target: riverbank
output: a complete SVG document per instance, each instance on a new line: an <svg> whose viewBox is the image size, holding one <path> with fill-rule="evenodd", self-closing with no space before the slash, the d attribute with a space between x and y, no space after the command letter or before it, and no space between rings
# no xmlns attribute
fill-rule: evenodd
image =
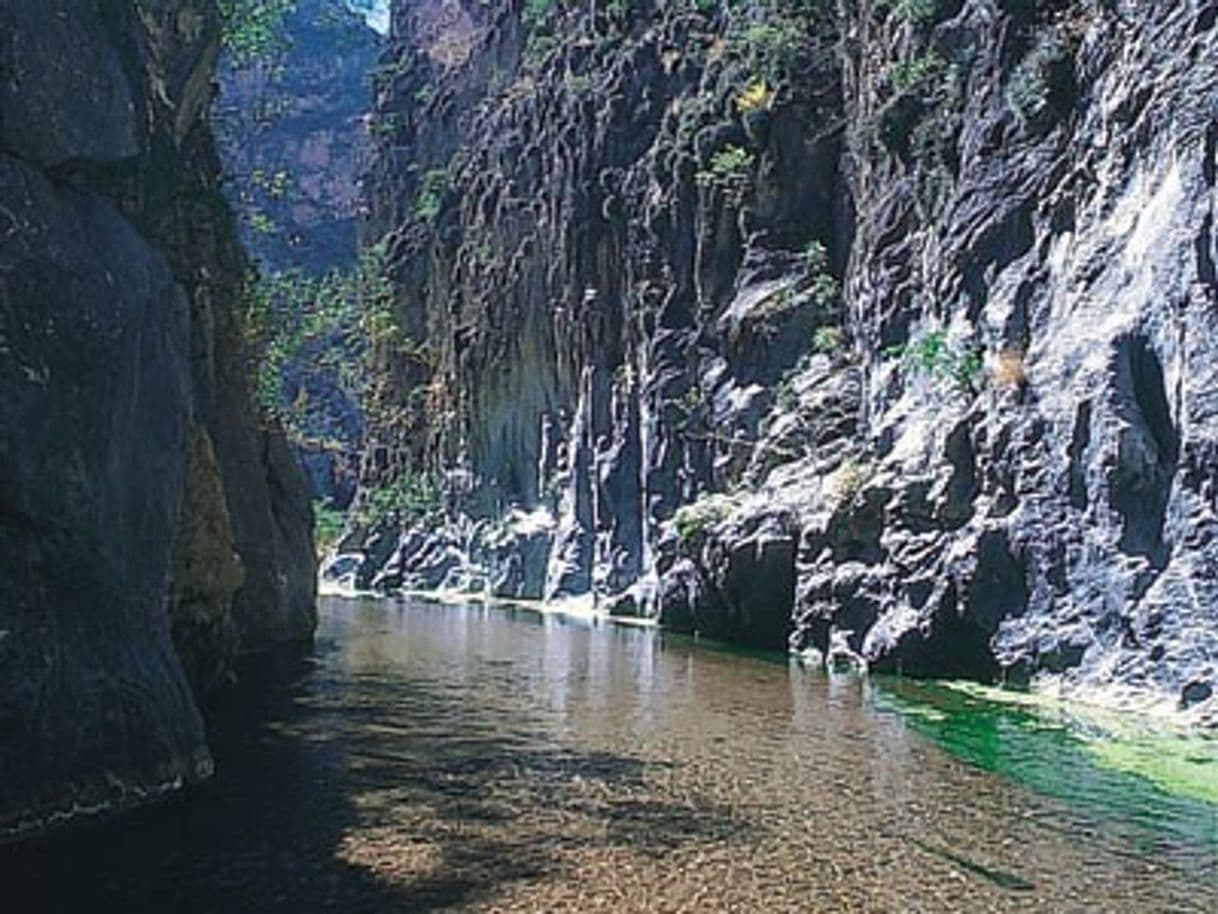
<svg viewBox="0 0 1218 914"><path fill-rule="evenodd" d="M390 593L362 590L323 579L319 583L319 596L326 597L395 601L414 600L446 606L459 606L473 604L527 609L537 613L646 629L659 628L658 619L614 614L592 594L566 597L553 600L536 600L498 597L456 590L403 590Z"/></svg>
<svg viewBox="0 0 1218 914"><path fill-rule="evenodd" d="M992 702L1037 709L1048 713L1073 714L1101 728L1115 732L1152 731L1168 735L1198 734L1198 738L1218 740L1218 708L1211 702L1183 709L1157 691L1141 690L1117 683L1085 686L1069 685L1060 677L1044 676L1026 687L1020 688L946 679L936 680L946 687L964 690ZM614 614L592 594L565 597L549 601L498 597L449 589L396 591L392 593L363 591L324 578L318 583L321 596L397 601L418 600L453 607L472 604L521 608L542 614L649 629L663 629L660 619ZM793 660L815 668L824 668L825 658L818 652L792 651L787 654ZM865 663L855 669L865 675Z"/></svg>

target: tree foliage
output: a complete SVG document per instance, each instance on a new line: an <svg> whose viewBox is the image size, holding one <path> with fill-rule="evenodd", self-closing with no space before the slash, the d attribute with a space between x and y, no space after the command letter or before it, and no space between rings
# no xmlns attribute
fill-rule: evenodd
<svg viewBox="0 0 1218 914"><path fill-rule="evenodd" d="M217 0L221 22L222 45L237 66L245 66L275 57L286 48L288 41L285 26L286 18L295 11L296 0Z"/></svg>
<svg viewBox="0 0 1218 914"><path fill-rule="evenodd" d="M374 356L379 347L404 348L400 331L392 313L393 289L386 275L385 254L379 245L365 250L354 267L313 278L291 270L252 277L245 290L244 327L258 402L265 412L278 418L296 442L324 447L325 422L317 419L302 387L291 382L293 378L326 376L353 401L366 406L375 383Z"/></svg>
<svg viewBox="0 0 1218 914"><path fill-rule="evenodd" d="M936 381L945 381L957 392L968 395L975 394L984 368L984 361L981 351L974 347L952 343L944 330L933 330L922 335L905 345L897 347L890 352L900 357L911 373L928 377Z"/></svg>

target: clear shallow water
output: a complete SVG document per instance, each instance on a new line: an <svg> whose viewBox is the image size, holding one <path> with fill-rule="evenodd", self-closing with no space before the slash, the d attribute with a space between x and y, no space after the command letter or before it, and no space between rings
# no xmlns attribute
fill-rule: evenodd
<svg viewBox="0 0 1218 914"><path fill-rule="evenodd" d="M1023 708L990 703L957 690L906 682L825 677L779 658L732 651L658 633L517 610L326 600L315 657L260 672L237 703L217 711L210 725L220 773L214 782L179 802L0 860L7 897L30 900L17 911L229 912L396 911L1207 912L1218 910L1218 807L1110 765L1071 727Z"/></svg>

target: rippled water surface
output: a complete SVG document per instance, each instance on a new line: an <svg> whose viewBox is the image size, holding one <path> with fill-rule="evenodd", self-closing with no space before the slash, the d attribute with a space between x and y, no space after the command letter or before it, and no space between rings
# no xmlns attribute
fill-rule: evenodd
<svg viewBox="0 0 1218 914"><path fill-rule="evenodd" d="M6 895L21 911L226 912L621 911L846 912L1218 912L1218 806L1204 800L1207 776L1218 779L1218 759L1209 743L1184 755L1192 790L1106 764L1081 733L959 691L911 683L829 678L779 658L743 654L660 633L517 610L329 599L314 657L250 680L239 702L218 710L210 724L219 770L217 780L181 801L7 858Z"/></svg>

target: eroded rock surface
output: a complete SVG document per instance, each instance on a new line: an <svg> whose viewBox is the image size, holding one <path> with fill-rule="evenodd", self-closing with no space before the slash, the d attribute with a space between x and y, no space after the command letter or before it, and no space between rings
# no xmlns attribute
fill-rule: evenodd
<svg viewBox="0 0 1218 914"><path fill-rule="evenodd" d="M1213 712L1218 646L1215 558L1214 254L1216 18L1211 3L954 0L923 4L613 4L577 10L434 0L395 9L392 77L381 85L369 232L394 250L400 321L415 345L408 355L384 352L402 412L375 429L363 472L366 492L415 474L443 477L447 525L498 524L511 510L551 516L543 597L594 592L618 610L658 614L667 624L765 645L857 656L878 669L1016 681L1053 680L1075 690ZM358 546L425 535L395 515L348 539L372 582L381 554L400 558L391 587L411 573L399 550ZM475 549L456 559L472 582L489 566Z"/></svg>
<svg viewBox="0 0 1218 914"><path fill-rule="evenodd" d="M204 0L53 2L14 0L0 8L0 444L0 840L26 835L84 814L122 808L207 776L212 768L195 699L230 680L234 654L312 637L314 587L307 492L277 433L264 429L247 396L248 367L236 318L245 265L231 216L218 191L216 163L205 119L218 45L215 7Z"/></svg>

